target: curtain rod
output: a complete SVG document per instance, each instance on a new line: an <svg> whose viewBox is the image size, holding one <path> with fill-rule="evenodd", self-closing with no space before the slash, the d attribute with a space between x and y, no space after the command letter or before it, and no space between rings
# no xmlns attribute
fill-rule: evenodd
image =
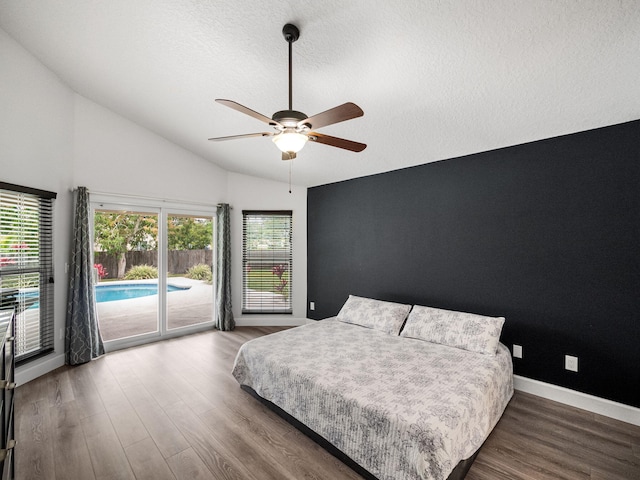
<svg viewBox="0 0 640 480"><path fill-rule="evenodd" d="M174 199L165 199L154 197L128 194L105 192L94 191L89 189L90 194L110 196L124 198L129 198L143 200L149 200L158 202L169 203L176 203L192 205L212 207L213 206L219 206L222 204L220 203L215 204L199 202L182 200ZM72 193L76 191L78 187L70 188L70 192ZM230 206L231 209L234 208Z"/></svg>

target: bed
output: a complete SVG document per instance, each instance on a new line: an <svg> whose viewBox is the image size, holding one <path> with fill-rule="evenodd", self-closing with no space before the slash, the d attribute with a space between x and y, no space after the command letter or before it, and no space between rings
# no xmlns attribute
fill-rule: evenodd
<svg viewBox="0 0 640 480"><path fill-rule="evenodd" d="M418 306L404 305L350 296L338 316L251 340L239 349L232 373L241 386L290 415L363 469L369 477L384 480L398 479L441 480L464 477L475 455L500 418L513 393L512 361L508 349L498 341L504 318L482 316Z"/></svg>

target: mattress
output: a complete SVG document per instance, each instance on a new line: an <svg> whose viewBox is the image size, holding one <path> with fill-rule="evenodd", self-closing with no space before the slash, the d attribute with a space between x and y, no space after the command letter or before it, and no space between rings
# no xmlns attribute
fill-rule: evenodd
<svg viewBox="0 0 640 480"><path fill-rule="evenodd" d="M380 480L402 479L445 480L459 462L472 456L482 444L498 421L513 393L513 376L510 352L500 343L496 355L485 355L457 348L399 336L331 319L327 319L248 341L239 349L232 373L239 383L249 387L318 434Z"/></svg>

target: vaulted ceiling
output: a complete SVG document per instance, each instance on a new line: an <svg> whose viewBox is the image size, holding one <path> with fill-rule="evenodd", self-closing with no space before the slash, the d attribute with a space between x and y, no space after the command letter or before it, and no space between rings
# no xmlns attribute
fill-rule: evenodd
<svg viewBox="0 0 640 480"><path fill-rule="evenodd" d="M268 131L269 127L250 117L213 102L217 97L234 100L267 116L288 107L288 47L282 35L283 24L295 23L302 33L293 47L293 108L312 115L351 100L366 112L363 117L320 129L324 133L365 143L369 147L360 154L309 142L292 165L294 184L313 186L608 125L640 118L640 3L636 0L422 0L326 0L319 2L296 0L274 1L242 0L0 0L0 27L60 77L71 89L228 170L287 182L289 167L269 138L253 138L216 143L207 141L209 137Z"/></svg>

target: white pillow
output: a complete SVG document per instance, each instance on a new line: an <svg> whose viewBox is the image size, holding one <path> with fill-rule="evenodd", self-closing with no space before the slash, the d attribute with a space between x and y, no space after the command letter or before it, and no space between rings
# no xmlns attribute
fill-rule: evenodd
<svg viewBox="0 0 640 480"><path fill-rule="evenodd" d="M489 355L495 355L497 350L502 327L505 321L505 317L490 317L415 305L412 310L400 335L404 337L409 337Z"/></svg>
<svg viewBox="0 0 640 480"><path fill-rule="evenodd" d="M411 309L411 305L407 305L383 301L350 295L337 316L337 320L347 323L355 324L385 332L389 334L398 335L408 314Z"/></svg>

